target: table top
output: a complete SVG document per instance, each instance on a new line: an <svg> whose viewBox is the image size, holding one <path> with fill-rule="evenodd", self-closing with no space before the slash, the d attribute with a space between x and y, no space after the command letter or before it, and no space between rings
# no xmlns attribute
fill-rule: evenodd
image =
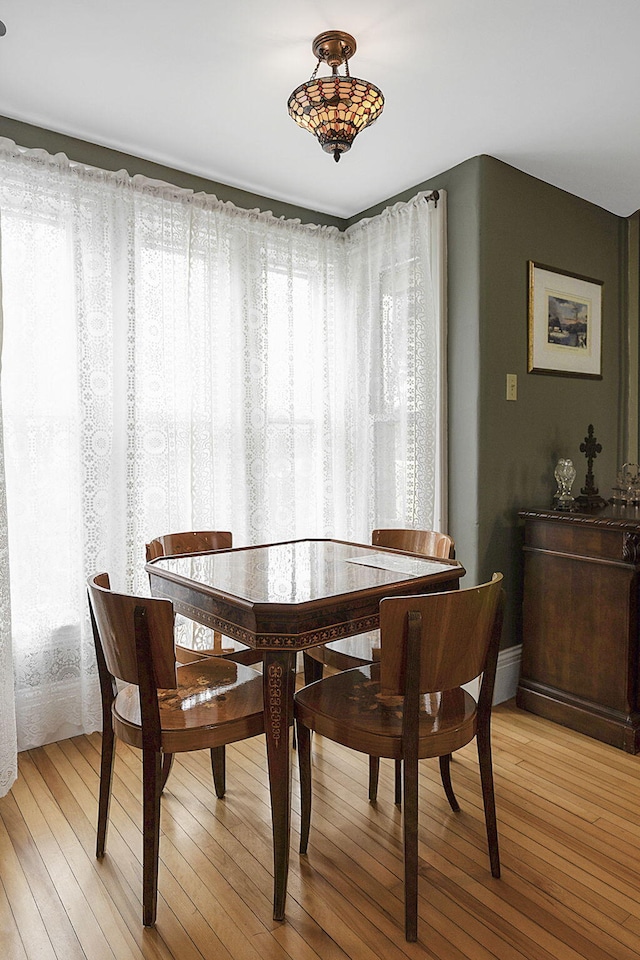
<svg viewBox="0 0 640 960"><path fill-rule="evenodd" d="M155 559L147 564L155 595L170 596L179 612L253 645L271 644L264 635L286 634L295 646L304 646L360 632L359 619L370 618L369 630L377 625L377 606L382 597L417 593L436 588L447 589L456 584L465 571L457 561L430 559L383 548L334 540L313 539ZM337 622L342 630L320 638L315 632Z"/></svg>
<svg viewBox="0 0 640 960"><path fill-rule="evenodd" d="M148 568L171 579L185 579L200 584L204 590L212 586L218 595L223 594L256 603L299 604L341 595L385 584L391 584L449 571L455 562L423 558L377 547L330 540L302 540L276 544L162 558L152 561Z"/></svg>

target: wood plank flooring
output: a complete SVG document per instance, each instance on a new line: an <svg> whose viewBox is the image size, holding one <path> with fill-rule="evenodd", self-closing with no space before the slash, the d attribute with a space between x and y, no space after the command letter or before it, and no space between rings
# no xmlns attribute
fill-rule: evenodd
<svg viewBox="0 0 640 960"><path fill-rule="evenodd" d="M516 709L511 702L494 710L493 745L503 877L495 881L489 873L475 747L457 753L451 775L463 812L452 814L444 797L435 760L421 762L421 859L419 943L404 942L401 814L393 803L393 765L383 760L378 804L367 803L367 759L314 737L314 803L309 855L298 855L299 807L296 770L290 876L286 923L271 920L272 860L269 799L263 738L228 747L227 796L220 802L213 793L208 752L186 755L176 760L163 799L158 918L155 930L141 925L141 772L139 754L119 743L106 856L100 863L94 857L100 736L77 737L21 754L19 779L0 805L0 956L5 960L357 960L424 958L443 960L637 960L640 955L640 757L633 757Z"/></svg>

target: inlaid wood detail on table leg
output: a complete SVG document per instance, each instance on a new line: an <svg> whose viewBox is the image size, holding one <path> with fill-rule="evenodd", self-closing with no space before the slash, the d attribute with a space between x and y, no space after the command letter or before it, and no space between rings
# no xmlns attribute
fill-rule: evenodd
<svg viewBox="0 0 640 960"><path fill-rule="evenodd" d="M291 794L291 782L292 770L290 754L290 732L293 719L293 700L295 685L295 653L291 651L266 651L264 655L263 674L265 705L265 729L271 798L274 859L274 920L284 920L289 858Z"/></svg>

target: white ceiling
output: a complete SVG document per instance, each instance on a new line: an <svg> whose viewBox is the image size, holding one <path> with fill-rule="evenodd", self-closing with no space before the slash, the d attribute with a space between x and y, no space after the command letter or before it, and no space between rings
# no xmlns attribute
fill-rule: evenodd
<svg viewBox="0 0 640 960"><path fill-rule="evenodd" d="M8 30L0 42L0 113L261 194L342 217L348 217L478 154L489 154L625 217L640 207L640 0L399 0L179 0L0 0L0 16ZM362 133L338 164L287 116L286 102L291 90L310 76L315 64L310 45L315 35L331 27L354 34L359 48L350 63L352 74L372 81L385 93L386 109L374 127Z"/></svg>

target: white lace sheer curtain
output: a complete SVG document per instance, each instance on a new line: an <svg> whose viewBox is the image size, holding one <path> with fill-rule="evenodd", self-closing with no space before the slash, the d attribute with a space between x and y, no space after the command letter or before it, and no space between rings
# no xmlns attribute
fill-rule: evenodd
<svg viewBox="0 0 640 960"><path fill-rule="evenodd" d="M447 530L446 441L446 309L446 194L439 192L436 204L422 196L387 209L380 216L358 223L347 231L348 316L354 325L353 353L348 372L354 379L353 405L348 418L362 427L354 432L354 461L359 472L348 472L343 479L351 496L351 522L360 533L378 527L401 526Z"/></svg>
<svg viewBox="0 0 640 960"><path fill-rule="evenodd" d="M345 233L286 221L162 184L91 169L0 141L0 213L4 323L2 378L6 511L0 487L0 550L5 561L0 579L0 795L15 779L16 751L100 727L99 697L85 590L86 576L107 569L117 589L147 592L143 544L155 535L179 529L231 528L236 545L314 535L366 539L375 525L438 525L438 447L426 434L438 432L441 281L432 272L434 233L443 230L443 208L419 197Z"/></svg>
<svg viewBox="0 0 640 960"><path fill-rule="evenodd" d="M17 738L13 675L8 541L8 525L5 483L3 431L2 422L2 400L0 395L0 797L6 794L17 777ZM2 290L2 278L0 270L0 361L3 333Z"/></svg>

